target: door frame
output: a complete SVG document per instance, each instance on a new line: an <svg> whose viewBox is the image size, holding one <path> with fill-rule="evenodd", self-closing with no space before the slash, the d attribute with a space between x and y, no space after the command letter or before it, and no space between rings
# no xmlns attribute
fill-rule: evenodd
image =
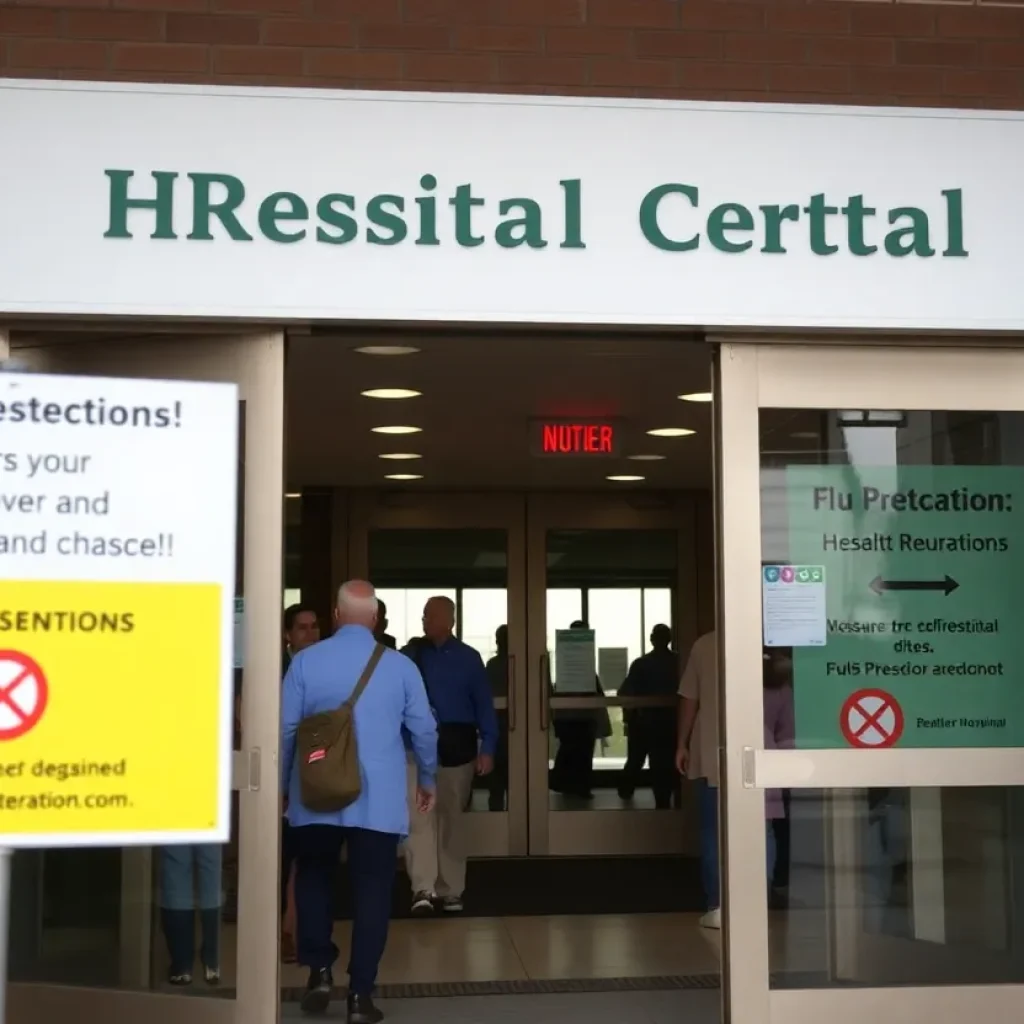
<svg viewBox="0 0 1024 1024"><path fill-rule="evenodd" d="M1016 749L764 750L761 699L752 699L761 679L762 631L760 588L749 583L761 577L759 410L764 407L821 409L1024 410L1024 349L882 346L868 342L787 344L754 337L740 342L722 336L715 361L719 603L719 654L723 694L720 711L722 800L724 1020L755 1024L807 1024L828 1018L833 1024L861 1024L867 1018L886 1023L909 1019L951 1024L970 1015L1010 1020L1024 996L1024 986L1011 984L951 986L850 987L775 990L770 987L768 914L763 865L765 861L764 788L956 787L1024 785L1024 760ZM829 928L830 935L850 938L850 913L840 906ZM833 834L834 851L848 856L851 835ZM830 950L832 962L849 953L840 940Z"/></svg>
<svg viewBox="0 0 1024 1024"><path fill-rule="evenodd" d="M506 812L482 811L465 815L467 849L470 857L503 857L527 854L526 724L525 719L526 697L526 541L524 497L513 493L448 493L376 490L346 490L348 505L348 571L353 577L371 579L369 560L369 531L376 529L499 529L505 531L507 566L506 578L509 655L508 698L495 698L495 709L508 711L508 787Z"/></svg>
<svg viewBox="0 0 1024 1024"><path fill-rule="evenodd" d="M650 853L696 854L696 829L686 829L686 822L697 822L691 786L683 785L683 805L677 813L646 810L551 810L549 782L549 730L552 710L650 705L644 698L550 697L547 673L547 531L563 529L596 529L672 530L676 536L676 573L673 588L673 612L676 650L687 651L698 631L699 582L697 544L698 494L682 491L663 496L643 492L530 494L527 501L528 608L527 674L528 679L530 855L582 856L598 852L607 855L632 855Z"/></svg>
<svg viewBox="0 0 1024 1024"><path fill-rule="evenodd" d="M179 332L139 337L112 329L109 339L97 340L94 325L89 337L14 352L42 372L227 382L238 384L240 401L245 402L244 525L242 564L245 597L244 678L240 714L244 750L234 752L232 787L238 791L238 912L236 928L236 998L199 998L152 990L155 952L160 946L152 900L153 852L150 848L125 848L122 854L122 888L119 989L20 983L9 984L7 1006L10 1021L56 1024L72 1019L84 1024L145 1018L149 1024L179 1024L185 1015L198 1024L277 1024L280 1004L279 909L280 788L278 778L284 479L284 336L281 331L204 335Z"/></svg>

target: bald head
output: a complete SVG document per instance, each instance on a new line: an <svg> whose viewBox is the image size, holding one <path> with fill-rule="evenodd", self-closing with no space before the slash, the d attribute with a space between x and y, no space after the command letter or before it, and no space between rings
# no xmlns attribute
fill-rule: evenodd
<svg viewBox="0 0 1024 1024"><path fill-rule="evenodd" d="M371 583L361 580L352 580L345 583L339 588L335 614L338 625L343 626L349 624L360 625L373 630L377 619L378 605L374 588Z"/></svg>
<svg viewBox="0 0 1024 1024"><path fill-rule="evenodd" d="M438 645L442 644L452 635L455 624L455 604L450 598L443 596L436 596L429 599L426 603L423 614L423 628L424 634L429 640Z"/></svg>

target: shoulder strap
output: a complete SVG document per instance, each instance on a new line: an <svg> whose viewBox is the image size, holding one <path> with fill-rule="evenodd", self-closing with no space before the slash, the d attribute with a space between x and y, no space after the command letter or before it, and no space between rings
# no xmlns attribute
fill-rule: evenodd
<svg viewBox="0 0 1024 1024"><path fill-rule="evenodd" d="M352 710L364 691L384 653L385 647L380 642L375 644L374 649L356 685L351 694L342 705Z"/></svg>

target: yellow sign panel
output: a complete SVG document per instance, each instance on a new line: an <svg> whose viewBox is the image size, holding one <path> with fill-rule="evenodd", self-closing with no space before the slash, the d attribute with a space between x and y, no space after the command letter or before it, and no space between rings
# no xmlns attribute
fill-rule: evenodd
<svg viewBox="0 0 1024 1024"><path fill-rule="evenodd" d="M0 836L37 837L44 847L47 838L102 833L183 834L208 832L218 825L219 798L229 764L221 762L224 701L222 691L222 588L217 584L106 582L0 581Z"/></svg>

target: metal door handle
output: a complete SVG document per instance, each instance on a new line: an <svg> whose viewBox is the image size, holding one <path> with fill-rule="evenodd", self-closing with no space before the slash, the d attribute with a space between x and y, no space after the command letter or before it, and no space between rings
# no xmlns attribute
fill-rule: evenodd
<svg viewBox="0 0 1024 1024"><path fill-rule="evenodd" d="M508 683L507 690L508 729L510 733L515 731L517 719L517 693L516 662L515 655L509 654L507 658L507 679Z"/></svg>
<svg viewBox="0 0 1024 1024"><path fill-rule="evenodd" d="M547 732L550 725L550 685L549 656L546 652L540 659L539 668L541 688L540 705L540 727L543 732Z"/></svg>

